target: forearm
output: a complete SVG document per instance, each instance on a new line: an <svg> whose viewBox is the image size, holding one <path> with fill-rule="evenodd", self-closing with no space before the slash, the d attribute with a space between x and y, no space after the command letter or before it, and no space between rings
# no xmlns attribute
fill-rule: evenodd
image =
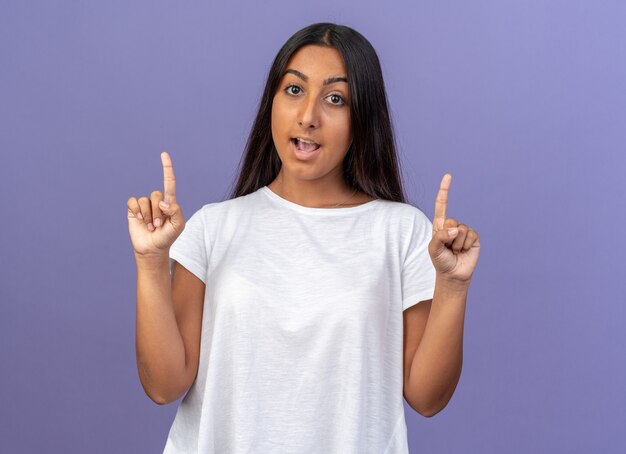
<svg viewBox="0 0 626 454"><path fill-rule="evenodd" d="M143 261L137 258L137 308L136 331L136 350L138 371L142 385L150 398L161 405L177 399L185 382L185 352L183 340L177 324L172 300L169 267L169 258L165 256L158 260Z"/></svg>
<svg viewBox="0 0 626 454"><path fill-rule="evenodd" d="M432 416L445 407L452 396L460 377L462 367L463 347L463 336L464 320L468 285L453 284L442 280L438 275L430 312L423 336L412 360L409 376L408 388L405 393L411 406L422 414L428 416Z"/></svg>

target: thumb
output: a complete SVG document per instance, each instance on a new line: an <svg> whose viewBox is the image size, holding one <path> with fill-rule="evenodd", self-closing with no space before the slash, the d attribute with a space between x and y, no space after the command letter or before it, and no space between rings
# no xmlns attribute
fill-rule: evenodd
<svg viewBox="0 0 626 454"><path fill-rule="evenodd" d="M437 256L441 254L446 249L446 245L450 245L458 235L458 228L444 228L434 233L432 239L430 246L430 250L433 255Z"/></svg>
<svg viewBox="0 0 626 454"><path fill-rule="evenodd" d="M163 200L159 202L159 206L162 211L169 219L174 229L180 232L184 226L185 221L180 206L176 202L168 203Z"/></svg>

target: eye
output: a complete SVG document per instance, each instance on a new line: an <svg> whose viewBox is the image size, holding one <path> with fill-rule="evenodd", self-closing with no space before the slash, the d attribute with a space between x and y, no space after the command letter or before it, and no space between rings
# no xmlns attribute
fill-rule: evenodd
<svg viewBox="0 0 626 454"><path fill-rule="evenodd" d="M293 95L297 95L302 91L300 87L296 85L288 85L285 89L285 91L289 94Z"/></svg>
<svg viewBox="0 0 626 454"><path fill-rule="evenodd" d="M341 106L345 104L345 101L343 97L337 94L332 94L327 97L332 105Z"/></svg>

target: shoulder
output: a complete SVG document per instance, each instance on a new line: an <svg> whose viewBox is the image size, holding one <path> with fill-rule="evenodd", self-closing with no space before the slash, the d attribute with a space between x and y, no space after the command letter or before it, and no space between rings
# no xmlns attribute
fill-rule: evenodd
<svg viewBox="0 0 626 454"><path fill-rule="evenodd" d="M193 213L187 222L196 223L200 223L207 227L227 221L234 221L248 215L259 205L260 199L258 191L253 193L238 197L221 201L207 203Z"/></svg>
<svg viewBox="0 0 626 454"><path fill-rule="evenodd" d="M381 201L376 223L380 232L384 235L389 243L397 245L397 251L400 257L406 257L410 250L414 250L421 245L429 241L432 235L432 223L426 214L419 208L407 203L388 201Z"/></svg>
<svg viewBox="0 0 626 454"><path fill-rule="evenodd" d="M240 211L249 209L257 204L259 199L258 191L256 192L234 198L221 201L205 203L194 215L197 214L204 216L211 215L217 213L223 213Z"/></svg>
<svg viewBox="0 0 626 454"><path fill-rule="evenodd" d="M392 223L399 224L405 227L412 226L430 228L432 224L427 215L419 208L408 203L398 202L380 199L379 202L379 211L385 219Z"/></svg>

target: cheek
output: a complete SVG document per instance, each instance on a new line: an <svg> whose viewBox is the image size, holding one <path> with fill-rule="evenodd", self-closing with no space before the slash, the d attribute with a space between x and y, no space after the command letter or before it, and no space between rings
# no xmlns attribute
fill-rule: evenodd
<svg viewBox="0 0 626 454"><path fill-rule="evenodd" d="M280 102L273 102L271 112L271 125L272 133L277 133L284 129L285 121L285 110L280 104Z"/></svg>
<svg viewBox="0 0 626 454"><path fill-rule="evenodd" d="M280 133L280 117L279 110L274 102L272 105L270 121L271 127L271 131L273 139L276 139L276 134Z"/></svg>
<svg viewBox="0 0 626 454"><path fill-rule="evenodd" d="M349 117L342 120L344 121L339 122L333 132L333 135L338 144L340 143L341 145L346 147L350 144L352 139L351 126L350 122Z"/></svg>

